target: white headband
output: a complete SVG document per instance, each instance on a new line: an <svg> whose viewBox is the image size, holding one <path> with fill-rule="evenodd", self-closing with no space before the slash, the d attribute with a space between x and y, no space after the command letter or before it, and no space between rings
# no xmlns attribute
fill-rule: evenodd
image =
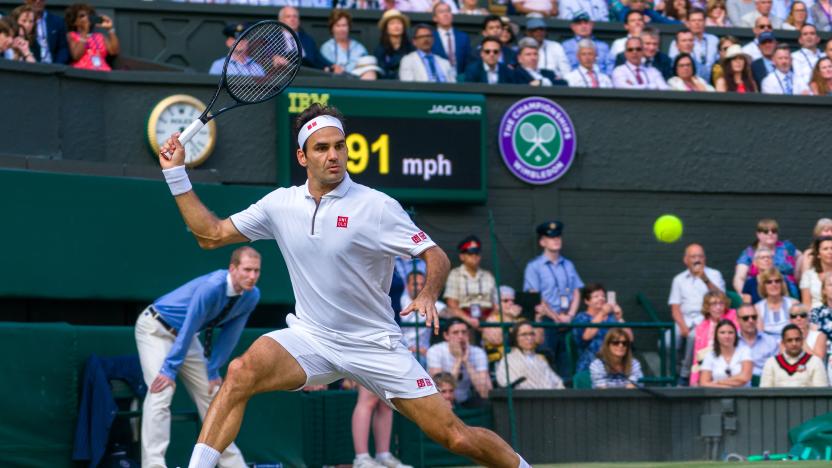
<svg viewBox="0 0 832 468"><path fill-rule="evenodd" d="M321 115L306 123L300 130L298 136L298 142L299 148L303 149L306 141L314 132L327 127L334 127L340 130L342 134L345 134L342 124L339 119L328 115Z"/></svg>

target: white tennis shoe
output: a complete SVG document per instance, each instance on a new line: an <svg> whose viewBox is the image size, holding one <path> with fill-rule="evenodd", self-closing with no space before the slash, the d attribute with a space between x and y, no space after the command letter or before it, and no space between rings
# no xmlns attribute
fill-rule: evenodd
<svg viewBox="0 0 832 468"><path fill-rule="evenodd" d="M415 468L412 466L404 464L398 459L394 455L390 455L383 459L376 458L375 461L379 466L389 468Z"/></svg>
<svg viewBox="0 0 832 468"><path fill-rule="evenodd" d="M353 468L384 468L389 465L381 464L371 457L367 456L369 457L355 458L353 462Z"/></svg>

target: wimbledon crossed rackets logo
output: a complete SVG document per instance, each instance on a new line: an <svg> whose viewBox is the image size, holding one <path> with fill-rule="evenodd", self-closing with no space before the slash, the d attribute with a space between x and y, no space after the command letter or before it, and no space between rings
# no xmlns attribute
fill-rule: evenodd
<svg viewBox="0 0 832 468"><path fill-rule="evenodd" d="M538 97L530 97L517 102L505 113L501 122L499 134L499 145L504 162L515 176L531 184L547 184L561 177L568 169L574 159L575 147L575 135L574 128L568 116L562 108L550 100Z"/></svg>

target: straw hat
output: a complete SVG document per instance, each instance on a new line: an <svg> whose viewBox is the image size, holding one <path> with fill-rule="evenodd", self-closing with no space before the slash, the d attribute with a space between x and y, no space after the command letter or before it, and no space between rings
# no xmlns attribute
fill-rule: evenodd
<svg viewBox="0 0 832 468"><path fill-rule="evenodd" d="M365 72L370 71L375 71L380 74L384 71L378 66L378 63L376 57L371 55L367 55L359 58L356 62L356 66L351 72L354 76L361 77Z"/></svg>
<svg viewBox="0 0 832 468"><path fill-rule="evenodd" d="M730 60L738 56L744 56L744 57L748 63L751 63L751 58L748 54L744 53L741 46L737 44L731 44L726 51L725 56L725 60Z"/></svg>
<svg viewBox="0 0 832 468"><path fill-rule="evenodd" d="M410 26L410 19L405 15L398 10L394 9L390 9L385 11L383 15L380 19L378 23L378 27L382 32L386 27L386 23L395 18L399 19L404 23L404 27L405 31L409 30Z"/></svg>

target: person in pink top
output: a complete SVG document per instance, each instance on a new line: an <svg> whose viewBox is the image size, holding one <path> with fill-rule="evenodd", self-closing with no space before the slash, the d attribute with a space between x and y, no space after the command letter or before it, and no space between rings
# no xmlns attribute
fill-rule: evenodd
<svg viewBox="0 0 832 468"><path fill-rule="evenodd" d="M721 291L711 291L706 293L703 299L703 303L702 312L705 318L696 328L695 334L696 338L694 344L694 361L691 371L690 382L690 386L699 386L700 367L705 357L709 352L713 352L714 329L719 322L724 319L729 320L739 327L735 310L729 309L730 301L728 297Z"/></svg>
<svg viewBox="0 0 832 468"><path fill-rule="evenodd" d="M112 19L105 15L97 16L92 5L81 3L70 4L65 13L65 21L67 26L70 55L70 65L76 68L103 71L111 71L110 67L106 60L108 56L118 55L120 49L118 37L116 35ZM106 35L98 32L93 32L96 26L108 31Z"/></svg>

